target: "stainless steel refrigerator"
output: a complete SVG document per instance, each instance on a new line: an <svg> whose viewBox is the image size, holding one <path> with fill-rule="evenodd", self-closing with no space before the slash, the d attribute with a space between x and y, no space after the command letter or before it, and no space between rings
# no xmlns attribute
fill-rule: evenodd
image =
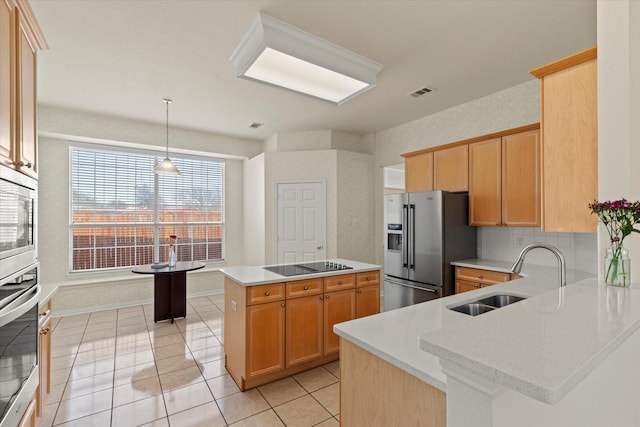
<svg viewBox="0 0 640 427"><path fill-rule="evenodd" d="M457 260L476 257L477 248L475 227L468 226L468 195L464 193L452 193L441 191L395 194L385 196L385 218L384 289L384 307L386 311L454 294L454 270L449 262Z"/></svg>

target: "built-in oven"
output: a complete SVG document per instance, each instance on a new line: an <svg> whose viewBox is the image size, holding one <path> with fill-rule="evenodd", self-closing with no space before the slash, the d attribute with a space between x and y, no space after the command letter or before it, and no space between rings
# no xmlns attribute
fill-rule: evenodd
<svg viewBox="0 0 640 427"><path fill-rule="evenodd" d="M38 360L38 324L39 318L38 309L40 294L38 263L35 264L8 276L0 280L0 427L14 427L18 424L35 393L39 383Z"/></svg>
<svg viewBox="0 0 640 427"><path fill-rule="evenodd" d="M37 181L23 174L0 164L0 280L13 274L37 262Z"/></svg>

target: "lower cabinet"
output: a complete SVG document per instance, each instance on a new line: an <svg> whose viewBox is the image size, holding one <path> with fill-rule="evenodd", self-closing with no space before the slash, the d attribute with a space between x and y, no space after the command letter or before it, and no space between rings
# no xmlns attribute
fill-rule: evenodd
<svg viewBox="0 0 640 427"><path fill-rule="evenodd" d="M25 413L17 426L18 427L36 427L37 423L37 414L36 416L37 408L37 400L35 396L29 404L26 409Z"/></svg>
<svg viewBox="0 0 640 427"><path fill-rule="evenodd" d="M286 343L285 347L286 359L286 367L290 367L302 364L323 357L323 337L324 299L322 294L286 300Z"/></svg>
<svg viewBox="0 0 640 427"><path fill-rule="evenodd" d="M324 299L324 356L328 356L334 354L338 354L340 346L340 337L333 332L333 326L338 323L354 319L355 317L355 294L354 289L326 293Z"/></svg>
<svg viewBox="0 0 640 427"><path fill-rule="evenodd" d="M380 274L378 270L374 272L358 273L356 276L356 310L355 317L359 318L379 313L380 311Z"/></svg>
<svg viewBox="0 0 640 427"><path fill-rule="evenodd" d="M335 324L379 312L380 304L379 271L351 274L247 287L225 277L225 322L224 343L226 367L242 391L338 359L341 339L332 331Z"/></svg>
<svg viewBox="0 0 640 427"><path fill-rule="evenodd" d="M250 379L282 370L285 366L285 338L284 334L285 328L285 301L259 304L247 307L247 378Z"/></svg>
<svg viewBox="0 0 640 427"><path fill-rule="evenodd" d="M515 274L491 270L479 269L456 266L455 271L455 294L474 290L519 278L519 276Z"/></svg>

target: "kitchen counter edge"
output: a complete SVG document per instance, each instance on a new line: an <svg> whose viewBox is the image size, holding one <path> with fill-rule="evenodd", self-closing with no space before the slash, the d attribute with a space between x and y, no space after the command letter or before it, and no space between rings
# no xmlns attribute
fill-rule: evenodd
<svg viewBox="0 0 640 427"><path fill-rule="evenodd" d="M347 274L351 274L382 269L379 265L365 263L344 259L331 259L326 261L342 264L352 267L352 269L291 276L283 276L263 269L264 266L233 266L221 268L220 272L237 283L247 287L275 283L287 282L292 281ZM290 264L301 264L299 262Z"/></svg>

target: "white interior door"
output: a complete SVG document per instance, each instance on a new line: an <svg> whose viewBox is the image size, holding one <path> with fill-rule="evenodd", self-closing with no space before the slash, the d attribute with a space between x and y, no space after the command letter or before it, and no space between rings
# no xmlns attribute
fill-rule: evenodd
<svg viewBox="0 0 640 427"><path fill-rule="evenodd" d="M277 219L276 250L278 263L305 262L326 259L326 199L324 182L291 182L291 183L277 183Z"/></svg>

